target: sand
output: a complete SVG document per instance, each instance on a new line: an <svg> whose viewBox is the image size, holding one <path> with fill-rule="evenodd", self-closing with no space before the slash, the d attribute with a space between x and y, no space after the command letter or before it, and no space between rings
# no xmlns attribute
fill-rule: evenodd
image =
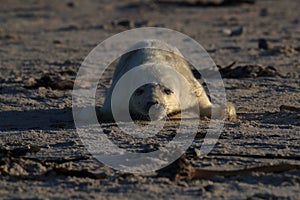
<svg viewBox="0 0 300 200"><path fill-rule="evenodd" d="M226 5L167 3L155 3L151 1L50 1L0 1L0 171L0 199L171 199L300 199L300 170L284 168L278 172L273 171L271 167L278 164L300 166L299 140L300 134L300 23L299 1L261 0L252 4ZM82 62L91 50L108 37L128 29L148 26L164 27L179 31L192 37L206 49L217 65L224 67L236 62L228 71L227 77L223 79L228 100L236 105L238 118L237 122L226 122L219 139L211 153L200 159L196 154L206 132L204 128L206 121L202 122L198 134L186 154L189 165L197 169L218 170L234 170L260 166L268 166L270 170L266 172L252 172L227 176L222 175L191 179L187 177L177 180L154 173L146 174L132 174L119 172L100 163L90 155L77 134L72 115L72 84ZM155 145L125 137L113 123L103 125L107 132L119 145L132 150L140 150L146 147L151 150ZM171 123L165 134L176 131L175 126ZM100 102L104 99L103 90L99 90ZM109 86L109 80L103 84Z"/></svg>

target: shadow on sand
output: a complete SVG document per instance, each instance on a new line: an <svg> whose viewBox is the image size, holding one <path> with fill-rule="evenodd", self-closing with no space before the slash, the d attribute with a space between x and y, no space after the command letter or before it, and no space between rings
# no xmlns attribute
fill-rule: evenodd
<svg viewBox="0 0 300 200"><path fill-rule="evenodd" d="M0 131L6 131L27 130L33 130L31 129L40 130L46 130L69 129L75 129L72 113L72 108L65 108L63 109L52 109L46 110L38 109L34 110L14 111L6 111L0 112Z"/></svg>

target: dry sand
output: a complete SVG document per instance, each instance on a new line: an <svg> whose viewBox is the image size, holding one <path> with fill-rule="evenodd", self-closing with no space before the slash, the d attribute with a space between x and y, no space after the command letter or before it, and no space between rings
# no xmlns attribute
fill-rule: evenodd
<svg viewBox="0 0 300 200"><path fill-rule="evenodd" d="M7 199L94 199L149 199L197 199L202 198L225 199L300 199L300 168L289 170L284 168L278 172L272 171L272 164L286 164L300 165L299 137L300 133L300 22L300 1L286 0L259 0L254 4L247 4L231 6L205 6L198 4L176 4L168 3L160 4L149 1L68 1L34 1L0 0L0 143L0 199ZM71 107L72 97L71 87L77 71L86 55L99 43L113 35L132 27L157 26L177 30L190 36L203 45L217 64L223 67L235 61L235 71L230 69L224 81L228 100L237 105L238 115L238 122L226 122L218 143L210 154L201 159L195 156L202 141L201 134L205 134L205 130L201 130L186 155L193 168L213 170L232 170L263 165L269 166L270 170L266 173L260 172L252 172L228 176L214 176L190 180L188 178L176 181L156 174L140 175L121 173L102 165L90 156L80 141L73 122ZM114 124L106 124L105 128L119 136ZM129 141L123 146L133 149L142 147ZM262 41L258 43L261 38L266 40L267 44ZM245 65L253 72L245 70Z"/></svg>

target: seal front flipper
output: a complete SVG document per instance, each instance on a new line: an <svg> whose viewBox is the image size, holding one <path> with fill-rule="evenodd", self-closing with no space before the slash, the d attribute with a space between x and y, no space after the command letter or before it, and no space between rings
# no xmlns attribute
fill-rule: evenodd
<svg viewBox="0 0 300 200"><path fill-rule="evenodd" d="M233 103L229 102L227 102L225 106L226 110L226 114L225 119L231 121L236 121L237 119L236 113L236 109Z"/></svg>
<svg viewBox="0 0 300 200"><path fill-rule="evenodd" d="M223 120L234 121L232 122L236 121L236 110L234 106L231 102L227 102L227 103L219 105L212 105L212 108L210 109L214 109L215 115L213 117L216 119ZM212 116L208 116L206 117L212 118Z"/></svg>

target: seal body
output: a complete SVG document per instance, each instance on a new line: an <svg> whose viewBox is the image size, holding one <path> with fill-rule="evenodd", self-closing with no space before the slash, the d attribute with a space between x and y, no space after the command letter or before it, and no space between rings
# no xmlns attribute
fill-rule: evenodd
<svg viewBox="0 0 300 200"><path fill-rule="evenodd" d="M130 80L137 79L149 78L149 82L135 89L130 98L129 105L129 109L131 117L137 119L160 119L166 116L171 116L179 113L183 110L189 110L193 111L196 106L202 117L211 117L211 110L213 106L208 97L203 87L196 79L193 75L188 63L184 60L182 55L178 49L158 40L145 40L137 43L130 47L120 59L116 67L113 77L112 84L108 92L103 106L98 114L100 120L110 121L114 120L112 113L112 95L117 83L122 77L122 76L130 71L137 69L134 75L126 83L121 85L122 89L119 93L125 93L132 90L132 85ZM220 106L220 112L225 111L228 118L235 119L235 110L233 104L228 104L224 106ZM116 98L118 102L113 105L117 106L124 103L121 95ZM113 108L118 111L123 112L121 109Z"/></svg>

